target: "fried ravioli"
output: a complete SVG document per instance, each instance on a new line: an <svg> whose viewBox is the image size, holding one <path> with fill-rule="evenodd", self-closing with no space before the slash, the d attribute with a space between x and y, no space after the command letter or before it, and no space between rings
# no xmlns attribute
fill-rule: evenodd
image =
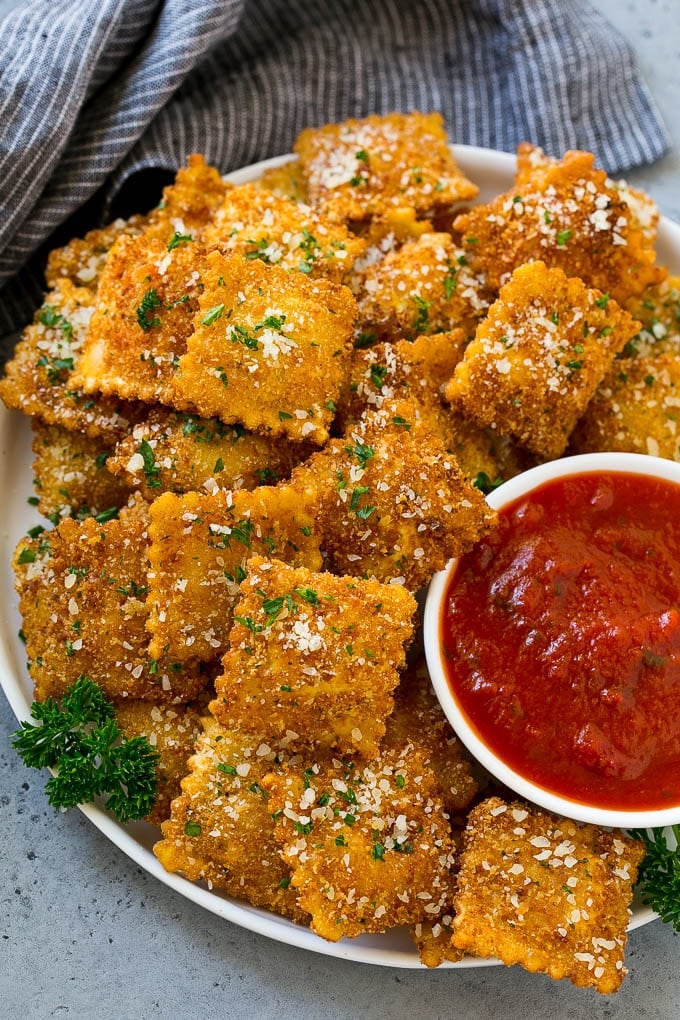
<svg viewBox="0 0 680 1020"><path fill-rule="evenodd" d="M242 581L227 652L222 661L223 673L216 681L216 698L210 709L225 726L257 732L273 741L288 736L299 745L366 756L374 754L385 731L385 720L393 708L392 694L405 660L405 648L412 636L416 602L403 588L290 567L277 561L253 558L246 565L247 577Z"/></svg>
<svg viewBox="0 0 680 1020"><path fill-rule="evenodd" d="M252 492L188 493L182 496L166 493L150 505L149 550L150 563L148 605L149 611L150 653L156 657L164 651L181 660L196 658L207 662L221 658L232 622L232 613L239 594L239 583L245 576L246 560L259 553L316 569L320 568L319 536L315 529L314 507L299 500L299 492L288 486L259 488Z"/></svg>
<svg viewBox="0 0 680 1020"><path fill-rule="evenodd" d="M455 907L453 945L480 957L496 956L507 965L520 964L528 970L543 972L556 979L567 977L577 986L591 986L603 993L616 992L625 974L623 959L632 889L645 846L620 834L547 814L541 810L490 798L472 810L464 834Z"/></svg>

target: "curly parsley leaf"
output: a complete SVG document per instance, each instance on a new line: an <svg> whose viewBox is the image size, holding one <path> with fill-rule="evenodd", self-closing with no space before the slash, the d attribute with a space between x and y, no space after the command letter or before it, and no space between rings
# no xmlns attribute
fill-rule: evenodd
<svg viewBox="0 0 680 1020"><path fill-rule="evenodd" d="M653 908L664 922L671 924L675 931L680 932L680 825L671 826L676 842L676 848L669 847L663 829L641 830L631 830L633 838L643 840L646 845L646 855L639 869L638 882L641 892L643 902Z"/></svg>
<svg viewBox="0 0 680 1020"><path fill-rule="evenodd" d="M148 814L155 800L157 784L156 768L159 757L145 737L126 738L116 723L114 707L97 684L82 675L66 692L60 702L50 699L32 704L31 715L35 723L23 722L13 738L13 745L27 766L37 768L50 767L57 771L45 786L50 804L59 809L93 801L96 797L107 794L105 805L122 823L141 818Z"/></svg>

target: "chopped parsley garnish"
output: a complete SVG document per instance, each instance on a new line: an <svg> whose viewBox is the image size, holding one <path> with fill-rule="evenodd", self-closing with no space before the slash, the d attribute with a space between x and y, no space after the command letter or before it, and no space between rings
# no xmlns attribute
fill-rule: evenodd
<svg viewBox="0 0 680 1020"><path fill-rule="evenodd" d="M606 309L611 296L607 292L600 297L595 299L594 303L598 307L602 309Z"/></svg>
<svg viewBox="0 0 680 1020"><path fill-rule="evenodd" d="M503 483L503 478L497 477L493 482L485 471L480 471L473 481L473 485L485 494L487 494L491 492Z"/></svg>
<svg viewBox="0 0 680 1020"><path fill-rule="evenodd" d="M355 157L358 160L367 164L369 163L369 156L365 149L361 149L356 152Z"/></svg>
<svg viewBox="0 0 680 1020"><path fill-rule="evenodd" d="M160 470L156 464L155 457L153 449L147 440L143 439L137 451L141 456L143 461L143 469L147 485L152 488L158 488L162 485L159 476Z"/></svg>
<svg viewBox="0 0 680 1020"><path fill-rule="evenodd" d="M412 299L416 307L416 314L412 321L411 327L415 333L421 333L427 330L430 324L429 315L429 310L431 306L431 302L427 301L419 295L413 294Z"/></svg>
<svg viewBox="0 0 680 1020"><path fill-rule="evenodd" d="M144 295L140 304L137 309L137 320L140 327L145 331L161 325L161 321L159 317L154 314L155 309L161 308L163 304L155 289L149 289Z"/></svg>
<svg viewBox="0 0 680 1020"><path fill-rule="evenodd" d="M183 234L179 231L176 230L167 245L167 250L171 251L178 247L179 245L193 241L193 237L189 234Z"/></svg>
<svg viewBox="0 0 680 1020"><path fill-rule="evenodd" d="M294 588L294 592L304 601L314 606L319 605L319 597L317 592L310 588L306 587L302 587L298 588Z"/></svg>
<svg viewBox="0 0 680 1020"><path fill-rule="evenodd" d="M564 247L570 239L572 235L572 231L569 229L557 232L556 237L556 242L559 247Z"/></svg>
<svg viewBox="0 0 680 1020"><path fill-rule="evenodd" d="M354 456L358 461L361 468L365 470L367 462L375 456L375 450L372 446L365 444L360 440L357 440L354 446L346 446L345 450L350 456Z"/></svg>
<svg viewBox="0 0 680 1020"><path fill-rule="evenodd" d="M194 820L190 820L185 823L184 830L185 835L192 837L196 837L201 835L202 831L201 824Z"/></svg>
<svg viewBox="0 0 680 1020"><path fill-rule="evenodd" d="M649 830L634 830L629 833L633 838L643 840L646 844L646 855L640 866L638 880L643 903L651 905L663 921L672 925L675 931L680 932L680 825L670 826L677 845L673 850L668 845L664 830L660 828Z"/></svg>
<svg viewBox="0 0 680 1020"><path fill-rule="evenodd" d="M375 345L379 339L375 332L367 331L365 332L361 332L354 342L354 348L360 350L369 348Z"/></svg>
<svg viewBox="0 0 680 1020"><path fill-rule="evenodd" d="M215 323L222 315L225 309L225 305L223 303L212 307L201 320L202 325L210 326Z"/></svg>

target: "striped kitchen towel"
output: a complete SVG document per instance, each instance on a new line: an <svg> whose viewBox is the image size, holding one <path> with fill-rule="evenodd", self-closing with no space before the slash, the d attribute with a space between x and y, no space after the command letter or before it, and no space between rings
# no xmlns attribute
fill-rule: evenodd
<svg viewBox="0 0 680 1020"><path fill-rule="evenodd" d="M613 173L658 159L668 148L668 139L627 44L585 0L234 0L25 0L0 22L0 335L24 324L42 297L41 262L49 246L114 214L123 199L127 207L151 205L145 186L153 182L155 192L192 151L201 152L223 171L289 150L298 131L307 125L396 110L441 110L455 141L509 150L526 138L556 155L574 146L596 152L599 163Z"/></svg>

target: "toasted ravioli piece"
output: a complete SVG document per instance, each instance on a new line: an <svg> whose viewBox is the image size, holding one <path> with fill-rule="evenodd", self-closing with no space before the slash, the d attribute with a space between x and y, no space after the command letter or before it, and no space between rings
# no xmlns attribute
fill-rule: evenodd
<svg viewBox="0 0 680 1020"><path fill-rule="evenodd" d="M484 276L471 270L467 257L447 233L427 233L415 240L406 243L366 270L363 282L363 291L358 300L360 322L365 331L373 331L381 338L394 341L404 337L411 341L419 335L436 333L460 327L469 335L488 308L489 300L485 291Z"/></svg>
<svg viewBox="0 0 680 1020"><path fill-rule="evenodd" d="M305 181L303 177L298 159L291 159L278 166L272 167L264 171L259 179L254 182L255 186L272 192L280 197L297 202L308 203L309 198Z"/></svg>
<svg viewBox="0 0 680 1020"><path fill-rule="evenodd" d="M197 324L175 382L175 399L195 406L204 417L217 417L229 424L239 422L251 430L322 444L326 440L340 388L347 373L355 306L350 290L323 280L310 280L300 273L291 274L276 266L265 266L260 260L247 260L237 253L226 256L215 250L208 254Z"/></svg>
<svg viewBox="0 0 680 1020"><path fill-rule="evenodd" d="M55 425L47 425L33 418L34 485L39 501L38 508L45 517L56 519L67 516L78 517L93 516L102 521L118 514L116 509L126 505L131 488L124 479L114 477L106 468L108 452L100 439L92 439L85 433L71 431Z"/></svg>
<svg viewBox="0 0 680 1020"><path fill-rule="evenodd" d="M123 235L134 237L142 233L148 224L148 217L135 215L126 220L120 218L103 227L91 230L82 238L74 238L63 247L50 251L45 272L49 288L58 288L61 281L68 280L76 287L96 291L109 251L118 238Z"/></svg>
<svg viewBox="0 0 680 1020"><path fill-rule="evenodd" d="M96 291L111 248L121 235L156 237L168 244L175 246L197 239L214 214L228 187L217 170L207 165L203 156L193 154L189 156L187 168L180 168L173 183L164 189L162 202L146 216L136 215L127 220L119 219L104 227L90 231L81 239L73 239L65 246L50 253L46 271L48 285L54 288L63 277L71 280L75 286L86 287Z"/></svg>
<svg viewBox="0 0 680 1020"><path fill-rule="evenodd" d="M486 504L480 492L466 480L454 460L418 416L412 403L385 404L381 410L367 414L340 439L335 439L292 473L291 484L317 490L320 506L319 525L329 568L336 573L357 576L374 576L382 582L400 581L412 592L426 585L437 570L442 569L449 559L469 549L495 523L495 514Z"/></svg>
<svg viewBox="0 0 680 1020"><path fill-rule="evenodd" d="M429 416L432 429L445 441L450 430L448 423L453 420L451 409L444 404L440 390L452 375L458 362L462 359L467 340L462 329L428 336L420 336L412 342L401 340L393 344L385 342L375 343L365 349L355 349L352 354L349 383L341 399L336 424L341 430L357 422L365 410L380 409L386 401L408 400L417 405L423 416Z"/></svg>
<svg viewBox="0 0 680 1020"><path fill-rule="evenodd" d="M394 113L383 116L373 115L360 120L350 119L341 123L302 130L294 146L312 203L335 221L367 220L394 207L410 207L425 215L463 199L473 198L479 189L462 174L449 148L442 116L436 113L414 113L407 114Z"/></svg>
<svg viewBox="0 0 680 1020"><path fill-rule="evenodd" d="M518 803L508 804L497 798L487 799L471 811L464 834L455 907L453 945L481 957L496 956L508 965L519 963L528 970L543 972L556 979L568 977L577 986L591 986L603 993L616 992L626 972L623 962L630 903L639 865L644 855L644 845L616 831L605 831L593 825L583 825Z"/></svg>
<svg viewBox="0 0 680 1020"><path fill-rule="evenodd" d="M223 675L216 680L216 699L210 707L213 713L225 726L258 733L275 740L294 733L297 744L370 756L376 753L393 705L392 693L405 660L405 647L412 637L416 601L399 586L387 586L374 581L358 581L287 566L281 562L255 557L247 563L229 639L230 647L222 661Z"/></svg>
<svg viewBox="0 0 680 1020"><path fill-rule="evenodd" d="M605 450L642 453L680 461L680 433L677 428L680 417L680 361L669 353L656 356L617 360L595 394L573 433L570 448L574 452L595 452Z"/></svg>
<svg viewBox="0 0 680 1020"><path fill-rule="evenodd" d="M159 237L171 249L200 239L205 229L212 221L226 193L231 187L222 177L217 169L207 164L204 157L199 154L192 154L188 157L187 166L179 169L174 182L163 189L162 201L149 215L145 231L147 236Z"/></svg>
<svg viewBox="0 0 680 1020"><path fill-rule="evenodd" d="M605 172L594 168L594 157L587 152L569 151L560 162L542 158L532 170L520 173L521 183L506 193L457 217L453 226L463 234L463 245L469 256L473 270L485 272L488 286L498 290L515 268L527 262L541 260L551 267L560 267L569 277L579 277L588 286L609 294L621 304L663 278L665 271L654 265L655 255L651 244L640 228L620 192L607 178Z"/></svg>
<svg viewBox="0 0 680 1020"><path fill-rule="evenodd" d="M83 433L93 438L101 437L104 442L113 443L123 435L138 412L134 405L115 399L85 396L72 380L80 359L87 330L94 309L94 299L91 291L73 285L69 279L61 279L46 296L45 302L36 314L33 324L28 326L15 350L13 358L6 366L6 376L0 382L0 397L8 407L40 418L45 422Z"/></svg>
<svg viewBox="0 0 680 1020"><path fill-rule="evenodd" d="M358 349L353 352L349 387L344 388L335 425L345 430L358 421L364 411L381 408L385 402L404 399L416 405L423 421L441 441L448 452L453 453L462 471L477 487L486 492L528 467L528 458L513 443L489 429L482 429L464 415L444 403L442 390L463 355L467 340L462 329L449 332L419 337L413 342L375 343L367 349Z"/></svg>
<svg viewBox="0 0 680 1020"><path fill-rule="evenodd" d="M538 456L550 459L562 455L573 428L616 356L640 325L607 296L586 288L580 280L567 278L560 268L549 269L540 261L516 269L471 342L445 390L445 396L482 426L489 426L506 435L514 436Z"/></svg>
<svg viewBox="0 0 680 1020"><path fill-rule="evenodd" d="M261 783L265 775L284 761L288 754L284 747L270 747L254 736L224 730L214 719L204 718L204 734L198 737L195 752L189 761L190 772L182 781L182 794L172 802L172 816L162 825L163 839L155 845L154 852L168 872L181 873L191 880L207 882L209 886L301 922L309 920L297 904L295 892L290 886L289 870L280 857L274 835L274 824L268 795Z"/></svg>
<svg viewBox="0 0 680 1020"><path fill-rule="evenodd" d="M147 500L152 500L165 491L181 493L198 490L213 492L218 488L251 490L262 484L274 484L290 475L291 469L312 452L313 447L304 443L294 443L247 431L240 425L229 426L217 419L205 419L159 407L151 410L126 438L120 442L107 462L107 470L134 489L139 490Z"/></svg>
<svg viewBox="0 0 680 1020"><path fill-rule="evenodd" d="M270 808L277 820L275 835L281 844L283 860L292 870L291 886L297 892L299 906L310 914L312 931L331 942L426 919L438 920L451 898L454 849L447 818L437 794L435 777L422 750L409 744L398 751L384 751L365 766L335 759L327 763L302 764L265 779L262 784L271 792Z"/></svg>
<svg viewBox="0 0 680 1020"><path fill-rule="evenodd" d="M470 759L448 722L433 690L425 659L421 658L406 669L395 692L395 707L393 713L388 719L384 746L398 747L409 741L417 743L429 753L431 765L438 779L440 795L446 811L453 816L458 815L469 807L477 792L478 786L472 775Z"/></svg>
<svg viewBox="0 0 680 1020"><path fill-rule="evenodd" d="M632 188L624 180L614 181L606 178L606 186L615 191L628 207L631 226L640 230L649 246L653 246L656 240L656 229L659 217L659 210L654 201L645 193ZM517 151L517 170L515 181L518 189L536 182L540 177L540 172L560 165L560 160L547 156L541 148L525 142L519 145Z"/></svg>
<svg viewBox="0 0 680 1020"><path fill-rule="evenodd" d="M151 701L189 702L205 685L207 679L192 663L179 663L165 655L150 659L147 648L146 615L147 537L145 519L136 512L102 524L89 517L81 522L67 518L53 531L43 533L35 539L20 542L15 553L14 566L28 654L37 701L50 697L59 698L81 674L97 682L109 698L138 698Z"/></svg>
<svg viewBox="0 0 680 1020"><path fill-rule="evenodd" d="M201 256L194 242L176 246L170 250L164 241L146 237L131 238L124 236L115 243L109 254L97 294L97 306L90 322L80 359L71 383L87 392L99 391L149 402L168 402L172 395L172 380L193 328L193 318L198 306L197 296L201 290Z"/></svg>
<svg viewBox="0 0 680 1020"><path fill-rule="evenodd" d="M188 772L188 760L194 751L196 740L202 732L201 719L201 704L197 702L184 705L171 705L128 699L115 702L116 722L128 739L140 736L146 737L159 756L157 767L157 793L155 802L146 819L150 824L158 825L170 816L171 801L181 794L180 781Z"/></svg>
<svg viewBox="0 0 680 1020"><path fill-rule="evenodd" d="M150 564L148 606L149 610L150 654L157 657L165 650L182 661L194 658L206 661L219 659L224 653L241 580L245 577L245 562L255 554L269 555L314 569L320 569L319 537L315 524L313 503L300 498L300 491L289 486L261 487L254 491L174 494L165 493L150 505Z"/></svg>
<svg viewBox="0 0 680 1020"><path fill-rule="evenodd" d="M210 225L205 230L203 238L206 247L216 247L223 251L238 251L247 258L314 277L325 277L340 283L347 278L355 261L365 251L366 243L348 231L343 225L330 222L306 205L283 198L254 184L245 184L228 190Z"/></svg>
<svg viewBox="0 0 680 1020"><path fill-rule="evenodd" d="M633 341L635 352L643 354L672 353L676 355L680 354L680 277L669 277L657 286L648 288L642 295L627 302L626 308L635 319L639 320L642 326L640 333Z"/></svg>

